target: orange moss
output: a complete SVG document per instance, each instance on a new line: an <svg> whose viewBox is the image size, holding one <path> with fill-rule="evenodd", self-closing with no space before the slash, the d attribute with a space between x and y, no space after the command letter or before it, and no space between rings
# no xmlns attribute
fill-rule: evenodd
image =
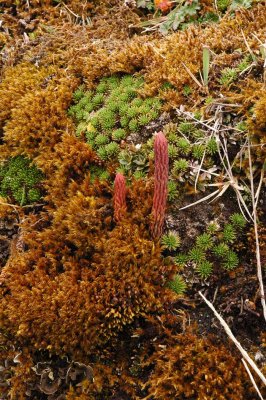
<svg viewBox="0 0 266 400"><path fill-rule="evenodd" d="M44 85L46 85L46 81L56 72L57 68L53 66L39 68L29 63L21 63L14 67L13 66L5 69L0 88L0 130L2 130L5 124L11 116L12 110L19 106L18 103L27 93L33 93ZM24 106L28 104L24 104Z"/></svg>
<svg viewBox="0 0 266 400"><path fill-rule="evenodd" d="M80 355L93 352L97 346L104 344L141 316L162 312L164 302L174 297L169 289L163 287L173 274L175 268L164 263L161 257L161 249L147 238L148 234L141 223L136 224L128 217L111 231L111 216L108 210L108 190L104 196L104 187L89 185L88 177L81 186L73 182L66 194L65 202L47 216L31 217L25 223L25 243L29 250L24 253L19 253L6 268L5 288L0 312L4 327L15 334L19 343L27 342L31 348L46 348L58 354Z"/></svg>
<svg viewBox="0 0 266 400"><path fill-rule="evenodd" d="M75 81L70 81L68 76L64 73L60 73L55 77L51 76L46 78L42 83L43 88L32 88L25 93L17 102L11 111L11 115L4 128L4 140L10 150L11 155L20 154L25 154L33 159L42 153L53 151L53 147L57 144L63 132L71 130L71 123L66 114L66 110L71 102L73 86L75 85Z"/></svg>
<svg viewBox="0 0 266 400"><path fill-rule="evenodd" d="M242 400L246 399L250 390L250 386L246 372L240 361L227 350L222 344L216 345L209 339L201 338L191 333L186 333L172 337L169 343L165 346L159 345L153 354L145 364L146 366L153 364L154 369L145 386L148 390L149 395L142 400L154 398L154 400L165 399L174 400L178 398L209 399L214 398L218 400Z"/></svg>

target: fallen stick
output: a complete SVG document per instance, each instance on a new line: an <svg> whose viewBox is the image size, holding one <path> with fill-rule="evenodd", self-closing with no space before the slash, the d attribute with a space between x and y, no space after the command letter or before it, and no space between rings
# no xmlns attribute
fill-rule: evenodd
<svg viewBox="0 0 266 400"><path fill-rule="evenodd" d="M225 321L216 310L211 302L209 302L203 294L199 291L200 295L209 307L214 313L217 318L225 330L227 334L234 343L242 355L242 356L256 373L260 378L266 387L266 379L262 372L260 370L255 363L250 357L247 352L246 352L238 341L233 334L227 323Z"/></svg>

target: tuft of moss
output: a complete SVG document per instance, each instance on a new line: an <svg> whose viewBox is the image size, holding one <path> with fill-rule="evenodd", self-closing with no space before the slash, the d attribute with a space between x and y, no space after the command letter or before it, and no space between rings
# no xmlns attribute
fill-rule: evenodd
<svg viewBox="0 0 266 400"><path fill-rule="evenodd" d="M97 146L101 146L106 144L110 141L109 140L108 136L107 136L103 134L99 134L95 137L94 142L95 140L95 145Z"/></svg>
<svg viewBox="0 0 266 400"><path fill-rule="evenodd" d="M231 83L237 79L238 74L236 69L235 68L231 68L227 67L228 68L223 69L219 81L220 84L226 87L230 85Z"/></svg>
<svg viewBox="0 0 266 400"><path fill-rule="evenodd" d="M177 146L179 150L182 155L188 155L190 152L191 148L190 144L188 140L184 138L179 138L176 143Z"/></svg>
<svg viewBox="0 0 266 400"><path fill-rule="evenodd" d="M239 261L237 254L234 251L230 250L226 253L226 254L222 263L223 268L227 270L230 270L234 269L238 265Z"/></svg>
<svg viewBox="0 0 266 400"><path fill-rule="evenodd" d="M126 133L125 129L119 128L113 131L112 132L112 139L115 141L120 141L126 138Z"/></svg>
<svg viewBox="0 0 266 400"><path fill-rule="evenodd" d="M226 224L222 233L223 239L226 243L231 243L235 241L236 237L236 233L235 229L232 224Z"/></svg>
<svg viewBox="0 0 266 400"><path fill-rule="evenodd" d="M180 236L175 232L172 231L162 236L161 241L161 245L162 243L163 247L171 251L174 251L181 245Z"/></svg>
<svg viewBox="0 0 266 400"><path fill-rule="evenodd" d="M229 246L225 243L222 242L212 248L213 252L216 256L220 258L225 257L229 250Z"/></svg>
<svg viewBox="0 0 266 400"><path fill-rule="evenodd" d="M169 180L168 183L168 200L171 202L175 200L177 198L179 193L176 182L175 182L171 180Z"/></svg>
<svg viewBox="0 0 266 400"><path fill-rule="evenodd" d="M194 145L192 149L192 156L197 159L200 160L204 155L205 150L205 146L201 145Z"/></svg>
<svg viewBox="0 0 266 400"><path fill-rule="evenodd" d="M200 262L196 265L196 270L200 276L200 277L204 279L208 278L211 274L213 270L213 265L210 261L206 260L204 260Z"/></svg>
<svg viewBox="0 0 266 400"><path fill-rule="evenodd" d="M203 234L197 237L196 242L197 247L202 250L206 250L205 251L212 248L213 244L213 239L210 234L206 233L203 233Z"/></svg>
<svg viewBox="0 0 266 400"><path fill-rule="evenodd" d="M31 164L31 162L28 158L21 156L16 156L0 166L0 195L3 197L9 197L13 198L16 202L23 206L23 205L28 204L39 201L41 197L41 191L39 187L41 181L44 177L42 173L36 166Z"/></svg>
<svg viewBox="0 0 266 400"><path fill-rule="evenodd" d="M185 159L181 159L183 158L176 160L174 163L173 168L173 172L176 173L183 172L187 170L189 165L188 161Z"/></svg>
<svg viewBox="0 0 266 400"><path fill-rule="evenodd" d="M241 230L246 226L247 222L243 215L239 213L235 213L230 216L230 220L232 224L235 229Z"/></svg>
<svg viewBox="0 0 266 400"><path fill-rule="evenodd" d="M168 283L168 287L172 290L178 295L180 295L184 294L185 290L186 290L187 286L182 276L178 275L175 275L173 279Z"/></svg>
<svg viewBox="0 0 266 400"><path fill-rule="evenodd" d="M205 259L206 255L204 251L201 249L195 246L189 252L189 259L193 261L197 264L202 263Z"/></svg>
<svg viewBox="0 0 266 400"><path fill-rule="evenodd" d="M206 153L210 155L213 155L217 153L218 152L218 148L217 143L215 138L211 138L207 143L206 149Z"/></svg>
<svg viewBox="0 0 266 400"><path fill-rule="evenodd" d="M194 131L194 124L193 124L189 122L181 122L178 126L178 130L185 135L190 134Z"/></svg>

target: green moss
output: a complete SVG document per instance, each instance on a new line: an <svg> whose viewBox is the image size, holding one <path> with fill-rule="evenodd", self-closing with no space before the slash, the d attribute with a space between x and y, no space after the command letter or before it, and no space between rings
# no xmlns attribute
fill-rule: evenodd
<svg viewBox="0 0 266 400"><path fill-rule="evenodd" d="M223 240L227 243L231 243L235 241L236 237L236 232L232 224L226 224L224 227L223 234L222 232Z"/></svg>
<svg viewBox="0 0 266 400"><path fill-rule="evenodd" d="M238 266L239 260L237 254L233 251L229 250L226 254L222 263L223 268L227 270L231 270L235 268L236 268L237 264Z"/></svg>
<svg viewBox="0 0 266 400"><path fill-rule="evenodd" d="M185 159L181 159L183 158L176 160L174 163L173 168L173 172L176 173L183 172L187 170L189 165L188 161Z"/></svg>
<svg viewBox="0 0 266 400"><path fill-rule="evenodd" d="M192 88L188 85L184 85L183 88L183 92L184 96L188 97L192 92Z"/></svg>
<svg viewBox="0 0 266 400"><path fill-rule="evenodd" d="M230 220L232 224L235 229L241 230L246 226L247 222L243 215L239 213L235 213L230 216Z"/></svg>
<svg viewBox="0 0 266 400"><path fill-rule="evenodd" d="M87 123L83 121L79 123L76 129L76 135L79 136L86 131L87 127Z"/></svg>
<svg viewBox="0 0 266 400"><path fill-rule="evenodd" d="M218 148L217 143L215 138L211 138L207 143L206 149L206 153L210 155L213 155L217 153L218 152Z"/></svg>
<svg viewBox="0 0 266 400"><path fill-rule="evenodd" d="M217 223L215 222L210 222L210 223L207 227L207 233L212 234L216 233L219 229L219 227Z"/></svg>
<svg viewBox="0 0 266 400"><path fill-rule="evenodd" d="M134 84L134 77L131 75L126 75L122 77L121 82L120 81L121 86L125 86L125 87L129 86L133 86Z"/></svg>
<svg viewBox="0 0 266 400"><path fill-rule="evenodd" d="M204 155L205 150L205 146L201 145L194 145L192 149L192 154L195 159L201 160Z"/></svg>
<svg viewBox="0 0 266 400"><path fill-rule="evenodd" d="M131 105L133 107L141 107L143 104L143 100L140 98L136 98L132 100Z"/></svg>
<svg viewBox="0 0 266 400"><path fill-rule="evenodd" d="M187 286L183 278L179 275L175 275L173 280L168 283L168 287L176 293L176 294L181 295L184 293L187 287Z"/></svg>
<svg viewBox="0 0 266 400"><path fill-rule="evenodd" d="M140 170L136 170L133 174L133 176L136 180L143 179L147 176L146 175L144 171Z"/></svg>
<svg viewBox="0 0 266 400"><path fill-rule="evenodd" d="M179 138L176 143L179 150L182 155L188 155L190 152L191 148L190 144L188 140L184 138Z"/></svg>
<svg viewBox="0 0 266 400"><path fill-rule="evenodd" d="M161 244L167 249L171 251L173 251L177 249L180 245L181 243L180 238L178 234L174 232L169 232L169 233L162 236L161 240Z"/></svg>
<svg viewBox="0 0 266 400"><path fill-rule="evenodd" d="M225 243L222 242L212 248L213 252L216 256L220 258L225 257L225 256L228 252L229 250L229 246Z"/></svg>
<svg viewBox="0 0 266 400"><path fill-rule="evenodd" d="M105 146L100 146L97 151L97 155L98 155L100 159L105 160L107 160L108 156Z"/></svg>
<svg viewBox="0 0 266 400"><path fill-rule="evenodd" d="M139 127L139 123L137 119L135 118L134 118L130 120L128 126L129 130L133 132L136 132L137 131Z"/></svg>
<svg viewBox="0 0 266 400"><path fill-rule="evenodd" d="M190 134L193 132L194 128L194 124L187 122L181 122L178 126L178 130L185 135Z"/></svg>
<svg viewBox="0 0 266 400"><path fill-rule="evenodd" d="M168 200L171 202L175 200L178 196L179 195L179 191L178 191L176 182L172 181L168 181Z"/></svg>
<svg viewBox="0 0 266 400"><path fill-rule="evenodd" d="M145 126L158 116L162 105L161 101L157 98L147 98L144 100L138 95L138 90L144 83L143 78L136 78L131 75L124 75L122 78L115 74L114 76L102 78L94 91L88 92L84 92L84 87L80 88L74 93L73 98L75 104L70 106L68 113L78 125L76 132L77 136L83 137L82 134L85 133L87 142L92 148L97 149L97 153L100 158L104 160L110 160L117 157L119 150L118 143L125 139L132 132L138 132L142 126ZM137 169L141 170L141 165L131 171L132 176ZM111 138L115 142L108 143ZM142 160L137 160L142 164ZM147 160L147 155L144 159ZM145 174L147 172L142 170Z"/></svg>
<svg viewBox="0 0 266 400"><path fill-rule="evenodd" d="M44 177L40 170L38 170L36 166L32 165L31 164L30 160L22 156L18 156L13 158L12 158L7 162L0 166L0 195L4 197L13 197L15 201L21 205L29 204L40 200L41 196L41 191L39 187L41 181Z"/></svg>
<svg viewBox="0 0 266 400"><path fill-rule="evenodd" d="M118 154L119 150L119 145L115 142L111 142L105 146L105 150L108 158L112 158L114 156Z"/></svg>
<svg viewBox="0 0 266 400"><path fill-rule="evenodd" d="M196 267L196 270L201 277L201 278L205 279L209 277L211 274L213 270L213 265L210 261L206 260L203 261L198 263Z"/></svg>
<svg viewBox="0 0 266 400"><path fill-rule="evenodd" d="M73 98L75 102L77 102L81 100L84 96L85 95L84 92L84 86L80 86L73 94Z"/></svg>
<svg viewBox="0 0 266 400"><path fill-rule="evenodd" d="M168 132L170 133L166 134L167 139L169 143L173 144L176 143L177 139L178 141L178 137L176 133L177 132Z"/></svg>
<svg viewBox="0 0 266 400"><path fill-rule="evenodd" d="M226 11L229 6L231 2L231 0L217 0L217 6L218 10L222 12Z"/></svg>
<svg viewBox="0 0 266 400"><path fill-rule="evenodd" d="M129 122L129 118L125 116L122 116L120 119L120 124L122 128L124 128L128 127Z"/></svg>
<svg viewBox="0 0 266 400"><path fill-rule="evenodd" d="M125 129L120 128L115 130L112 133L112 139L115 141L120 141L126 138L126 133Z"/></svg>
<svg viewBox="0 0 266 400"><path fill-rule="evenodd" d="M168 154L170 159L172 159L176 157L177 157L178 153L178 149L175 145L171 144L169 144L168 147Z"/></svg>
<svg viewBox="0 0 266 400"><path fill-rule="evenodd" d="M237 70L234 68L228 68L230 67L223 69L219 81L220 84L227 87L228 86L234 81L237 79L238 73L237 75Z"/></svg>
<svg viewBox="0 0 266 400"><path fill-rule="evenodd" d="M190 250L189 255L190 260L191 260L198 264L204 261L206 256L204 251L201 249L197 247L194 247Z"/></svg>
<svg viewBox="0 0 266 400"><path fill-rule="evenodd" d="M176 255L174 259L174 263L178 266L184 266L189 260L189 258L187 254L184 254L180 253Z"/></svg>
<svg viewBox="0 0 266 400"><path fill-rule="evenodd" d="M207 250L212 248L213 244L213 239L210 234L204 233L203 234L197 237L196 242L197 247L201 249L206 251Z"/></svg>
<svg viewBox="0 0 266 400"><path fill-rule="evenodd" d="M138 118L138 122L139 126L144 126L148 125L148 124L150 121L150 119L148 115L143 115L145 114L141 115Z"/></svg>
<svg viewBox="0 0 266 400"><path fill-rule="evenodd" d="M108 86L107 82L103 79L104 80L101 80L97 86L96 91L97 93L106 94L108 90Z"/></svg>
<svg viewBox="0 0 266 400"><path fill-rule="evenodd" d="M101 146L106 144L110 141L108 137L107 136L103 134L100 134L96 136L95 139L95 145L97 146Z"/></svg>
<svg viewBox="0 0 266 400"><path fill-rule="evenodd" d="M109 109L103 108L103 109L99 111L98 116L100 124L103 130L109 130L113 128L114 128L116 121L115 113Z"/></svg>
<svg viewBox="0 0 266 400"><path fill-rule="evenodd" d="M137 117L137 116L139 113L138 107L132 106L131 107L127 107L126 114L129 118L133 118ZM125 107L124 108L125 110Z"/></svg>

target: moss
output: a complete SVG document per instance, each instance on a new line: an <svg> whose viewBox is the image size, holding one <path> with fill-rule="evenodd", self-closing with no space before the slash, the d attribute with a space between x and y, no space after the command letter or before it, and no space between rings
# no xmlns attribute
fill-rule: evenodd
<svg viewBox="0 0 266 400"><path fill-rule="evenodd" d="M213 239L210 234L204 233L203 234L198 236L196 240L196 244L200 249L205 250L211 249L213 245Z"/></svg>
<svg viewBox="0 0 266 400"><path fill-rule="evenodd" d="M172 290L178 295L182 295L185 291L187 286L183 278L179 275L175 275L173 280L168 283L168 287Z"/></svg>
<svg viewBox="0 0 266 400"><path fill-rule="evenodd" d="M222 232L223 240L227 243L233 243L236 238L236 233L234 228L232 224L226 224L224 227L223 234Z"/></svg>
<svg viewBox="0 0 266 400"><path fill-rule="evenodd" d="M174 400L178 398L194 398L199 399L210 398L214 398L218 400L228 399L233 400L244 400L246 393L244 383L246 380L245 372L240 360L232 354L221 344L217 345L213 344L211 340L188 333L177 335L172 339L172 346L168 345L163 348L157 346L155 351L148 361L149 365L153 365L153 371L148 380L145 386L148 392L148 397L152 397L156 400L163 400L165 399ZM186 371L186 373L180 373L180 371Z"/></svg>
<svg viewBox="0 0 266 400"><path fill-rule="evenodd" d="M239 260L237 254L234 252L229 250L225 255L223 260L222 265L226 270L231 270L235 268L239 263Z"/></svg>
<svg viewBox="0 0 266 400"><path fill-rule="evenodd" d="M26 340L29 347L33 349L37 346L64 355L66 352L76 357L93 352L97 346L103 346L137 318L162 311L164 303L170 294L164 287L165 283L171 279L173 272L173 266L165 266L161 254L160 246L148 238L149 235L145 225L145 217L150 210L152 200L147 189L142 189L137 182L128 195L134 205L130 218L126 216L124 222L111 229L111 217L104 217L104 209L109 202L107 186L102 184L89 185L90 180L89 175L81 186L73 182L65 196L65 200L56 210L48 227L41 223L34 235L24 236L29 250L15 260L6 272L7 276L6 284L9 290L2 300L0 310L0 318L5 317L4 327L12 325L12 330L22 342ZM37 218L33 216L29 224L34 223ZM28 288L27 282L31 282L32 290ZM70 250L75 247L75 254ZM48 222L49 216L44 216Z"/></svg>
<svg viewBox="0 0 266 400"><path fill-rule="evenodd" d="M10 197L14 199L18 204L22 205L29 204L39 201L41 197L41 190L40 183L44 177L40 170L37 169L33 164L32 166L30 160L22 156L18 156L11 159L0 167L0 195L4 197Z"/></svg>
<svg viewBox="0 0 266 400"><path fill-rule="evenodd" d="M172 251L175 250L179 247L181 243L180 238L178 234L174 232L168 232L168 233L163 235L161 239L161 243L165 249Z"/></svg>
<svg viewBox="0 0 266 400"><path fill-rule="evenodd" d="M180 159L175 161L174 163L173 170L174 173L182 172L187 170L189 165L188 161L185 159L180 158Z"/></svg>
<svg viewBox="0 0 266 400"><path fill-rule="evenodd" d="M176 182L174 181L168 181L168 199L171 203L173 201L178 197L179 193Z"/></svg>
<svg viewBox="0 0 266 400"><path fill-rule="evenodd" d="M204 260L196 264L196 270L200 276L201 278L205 279L209 277L212 273L213 269L213 265L210 261L206 260Z"/></svg>

